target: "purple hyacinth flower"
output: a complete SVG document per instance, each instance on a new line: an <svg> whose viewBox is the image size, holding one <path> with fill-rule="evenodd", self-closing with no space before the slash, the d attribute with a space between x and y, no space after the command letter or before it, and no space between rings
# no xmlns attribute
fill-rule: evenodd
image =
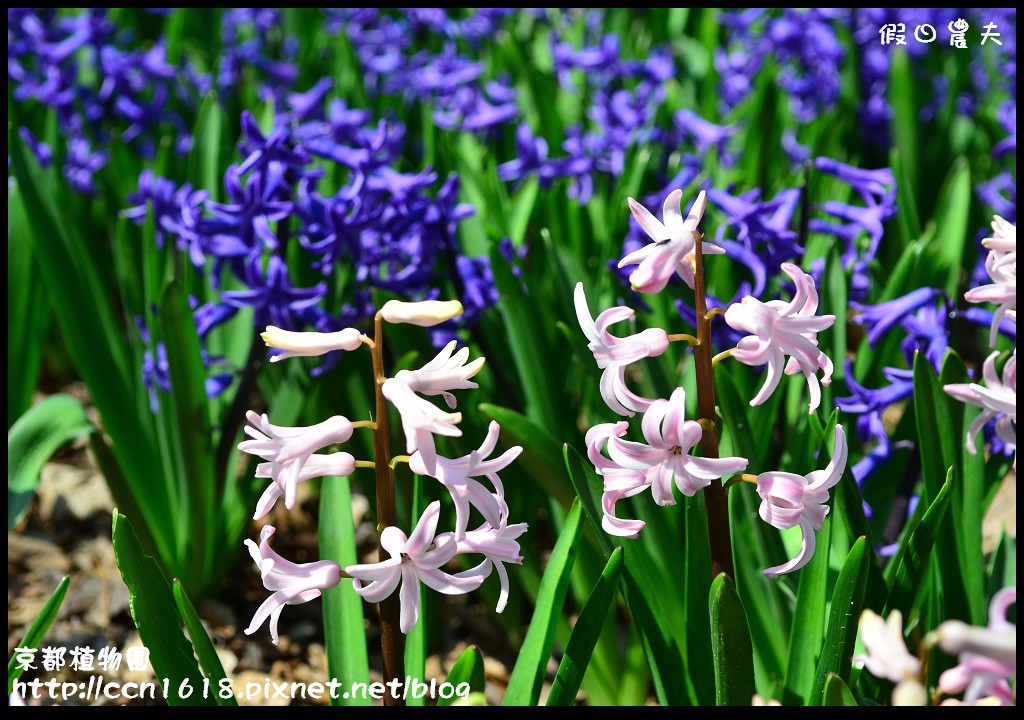
<svg viewBox="0 0 1024 720"><path fill-rule="evenodd" d="M903 296L884 303L873 305L868 305L857 303L850 303L851 308L858 310L860 314L850 320L855 323L868 326L868 343L873 346L893 327L902 322L904 318L932 302L942 291L935 288L920 288Z"/></svg>
<svg viewBox="0 0 1024 720"><path fill-rule="evenodd" d="M310 288L294 288L288 276L288 270L283 260L277 256L272 256L268 262L266 273L262 271L260 255L253 252L246 264L246 272L244 280L250 289L242 291L227 291L222 294L222 301L233 307L254 307L254 326L261 327L272 325L291 331L298 327L298 313L318 303L327 291L327 283L320 283Z"/></svg>

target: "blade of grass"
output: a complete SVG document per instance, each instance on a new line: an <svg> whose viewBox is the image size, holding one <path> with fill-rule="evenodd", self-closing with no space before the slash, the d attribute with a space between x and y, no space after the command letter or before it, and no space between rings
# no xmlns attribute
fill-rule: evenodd
<svg viewBox="0 0 1024 720"><path fill-rule="evenodd" d="M614 549L597 584L581 610L558 668L546 704L550 706L568 706L573 704L606 618L614 602L623 571L623 551L621 547Z"/></svg>

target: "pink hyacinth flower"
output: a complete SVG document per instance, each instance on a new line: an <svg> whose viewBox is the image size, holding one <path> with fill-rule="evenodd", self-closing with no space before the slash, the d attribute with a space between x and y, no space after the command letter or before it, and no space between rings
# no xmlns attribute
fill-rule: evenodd
<svg viewBox="0 0 1024 720"><path fill-rule="evenodd" d="M346 477L355 470L355 458L347 452L337 452L323 455L315 454L308 457L294 481L297 485L312 479L322 477ZM276 501L287 492L285 470L292 466L269 462L257 465L255 477L272 479L257 503L253 519L259 520L269 513Z"/></svg>
<svg viewBox="0 0 1024 720"><path fill-rule="evenodd" d="M391 558L377 563L348 566L344 571L354 579L353 588L367 602L378 603L392 594L400 586L400 630L407 635L416 624L419 614L419 582L441 593L452 595L468 593L478 588L485 577L472 571L452 575L439 569L459 553L458 544L452 537L435 544L435 536L440 510L440 501L434 501L427 508L409 537L397 527L389 526L380 535L380 543Z"/></svg>
<svg viewBox="0 0 1024 720"><path fill-rule="evenodd" d="M903 636L902 613L898 610L893 610L886 621L870 610L865 610L861 616L859 624L860 637L865 647L866 654L854 656L853 661L862 664L875 677L887 679L895 683L917 678L921 667L919 659L908 652Z"/></svg>
<svg viewBox="0 0 1024 720"><path fill-rule="evenodd" d="M486 360L482 356L467 364L469 348L465 347L454 353L457 341L451 340L435 358L417 370L401 370L395 375L395 379L403 382L412 390L421 395L441 395L450 409L456 408L456 402L451 390L477 388L478 384L468 379L478 373Z"/></svg>
<svg viewBox="0 0 1024 720"><path fill-rule="evenodd" d="M958 655L959 664L941 675L939 681L939 689L946 694L964 693L963 705L990 704L993 697L1002 705L1015 705L1015 697L1010 681L1016 678L1016 626L1007 620L1008 608L1016 603L1016 587L1007 587L996 593L989 607L989 623L987 627L973 627L957 620L944 622L935 630L934 635L939 645L946 653Z"/></svg>
<svg viewBox="0 0 1024 720"><path fill-rule="evenodd" d="M455 538L460 541L465 537L472 506L476 508L491 526L497 527L507 518L508 508L505 502L503 485L497 473L512 463L522 451L522 447L514 446L495 458L487 459L496 446L500 430L499 423L492 421L489 426L488 434L479 448L460 458L450 459L441 456L437 457L434 471L430 472L426 466L421 453L417 452L409 460L410 469L415 473L434 477L449 491L455 504L456 514ZM473 477L488 477L497 492L493 493Z"/></svg>
<svg viewBox="0 0 1024 720"><path fill-rule="evenodd" d="M748 460L740 457L708 458L694 456L690 453L703 437L703 430L698 422L685 419L685 390L680 387L675 390L669 400L660 399L653 402L644 415L641 427L647 444L623 440L617 436L608 437L607 444L609 457L619 467L626 470L642 471L651 487L655 502L660 505L676 504L672 489L673 483L685 496L692 496L715 480L740 471L746 468ZM628 489L620 482L613 484L613 492L621 492L623 497L640 491L636 488Z"/></svg>
<svg viewBox="0 0 1024 720"><path fill-rule="evenodd" d="M732 353L734 358L745 364L754 366L767 364L767 377L761 389L750 402L751 407L763 403L777 388L783 372L790 375L802 372L806 377L810 392L809 410L812 415L819 406L821 393L816 373L820 369L824 371L821 384L830 385L833 368L832 362L818 347L816 334L832 326L836 320L834 315L815 316L818 298L813 277L791 263L782 263L781 268L794 280L796 291L791 301L773 300L765 303L749 295L729 307L724 316L727 323L736 330L751 333L740 341ZM784 365L784 355L790 355L790 361Z"/></svg>
<svg viewBox="0 0 1024 720"><path fill-rule="evenodd" d="M682 191L677 189L670 193L663 203L663 221L659 221L643 205L628 197L628 205L635 220L651 239L651 243L623 257L618 264L619 268L631 265L638 265L629 278L632 287L636 292L649 293L661 292L674 273L678 274L690 288L694 288L694 270L696 238L700 236L697 228L706 206L706 193L701 190L685 219L681 213L681 203ZM724 254L726 250L709 242L703 242L703 254Z"/></svg>
<svg viewBox="0 0 1024 720"><path fill-rule="evenodd" d="M345 442L351 438L353 427L348 419L339 415L309 427L287 427L271 424L266 414L261 415L249 410L247 418L251 424L243 429L251 439L239 443L238 449L249 454L257 455L277 466L270 474L284 491L286 508L294 509L297 487L304 466L313 453L329 445Z"/></svg>
<svg viewBox="0 0 1024 720"><path fill-rule="evenodd" d="M486 559L477 567L460 574L467 577L479 575L483 579L489 577L492 568L498 573L500 584L500 593L495 612L501 613L506 608L509 591L509 579L503 563L521 565L523 559L517 539L528 530L528 523L494 526L486 523L475 530L466 532L461 540L457 540L459 554L482 554ZM441 544L455 539L455 533L446 533L438 536L437 542Z"/></svg>
<svg viewBox="0 0 1024 720"><path fill-rule="evenodd" d="M651 485L651 481L643 470L621 468L602 453L610 438L621 438L628 430L628 424L625 420L617 423L599 424L589 429L585 437L588 457L594 465L596 472L603 476L604 488L602 499L602 529L610 535L622 537L636 538L645 525L645 521L619 518L615 513L615 506L619 500L641 493Z"/></svg>
<svg viewBox="0 0 1024 720"><path fill-rule="evenodd" d="M275 533L275 527L267 525L262 530L258 547L251 539L245 542L254 561L259 568L264 587L273 592L258 608L250 624L243 632L250 636L269 618L269 626L273 644L279 644L278 621L284 606L304 603L319 597L323 590L336 586L340 580L340 565L331 561L325 560L309 563L297 564L283 558L269 547L269 538Z"/></svg>
<svg viewBox="0 0 1024 720"><path fill-rule="evenodd" d="M999 353L994 352L988 356L983 365L983 373L984 385L974 384L950 384L944 386L944 390L953 397L963 402L982 408L982 412L977 416L968 428L966 439L966 445L969 453L976 454L975 436L991 419L996 419L995 428L998 436L1015 453L1016 393L1016 350L1004 365L1002 379L996 374L995 361ZM1017 464L1014 456L1014 470Z"/></svg>
<svg viewBox="0 0 1024 720"><path fill-rule="evenodd" d="M451 413L445 412L417 394L402 380L395 378L389 378L382 384L382 393L399 411L403 428L406 438L406 450L411 455L419 451L426 473L432 475L436 469L437 458L433 434L456 437L461 436L463 432L456 426L462 419L461 413Z"/></svg>
<svg viewBox="0 0 1024 720"><path fill-rule="evenodd" d="M799 569L809 562L815 550L815 532L822 530L822 524L829 511L827 504L830 489L840 481L846 466L848 450L845 433L841 425L835 425L835 449L831 460L826 468L803 476L792 473L777 471L762 473L756 477L757 492L762 498L759 512L762 519L776 528L785 529L799 526L802 533L801 547L798 555L785 564L764 570L764 574L770 578Z"/></svg>
<svg viewBox="0 0 1024 720"><path fill-rule="evenodd" d="M637 334L621 338L608 333L607 326L631 318L635 312L629 307L617 307L605 310L594 320L588 306L582 282L576 284L574 302L578 321L589 342L588 347L594 355L598 367L604 370L600 382L600 391L603 399L611 410L621 415L631 416L648 408L653 401L633 393L625 384L625 370L628 365L644 358L657 356L665 352L669 343L667 333L659 328L649 328Z"/></svg>
<svg viewBox="0 0 1024 720"><path fill-rule="evenodd" d="M999 326L1004 316L1015 322L1016 318L1016 237L1015 226L997 215L992 222L993 236L983 240L983 245L990 249L985 266L992 283L973 288L967 291L964 296L967 301L973 303L990 302L998 305L993 317L990 329L990 347L995 345Z"/></svg>

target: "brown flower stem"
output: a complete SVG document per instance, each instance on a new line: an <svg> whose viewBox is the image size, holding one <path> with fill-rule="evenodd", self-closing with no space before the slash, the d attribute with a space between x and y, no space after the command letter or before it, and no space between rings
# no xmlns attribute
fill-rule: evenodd
<svg viewBox="0 0 1024 720"><path fill-rule="evenodd" d="M702 242L702 236L695 232L694 286L698 344L693 348L697 380L698 408L701 424L704 430L701 445L701 454L707 458L719 458L719 452L716 419L712 354L711 321L707 311ZM713 578L724 572L730 577L734 577L734 572L727 500L727 495L722 482L713 481L704 491Z"/></svg>
<svg viewBox="0 0 1024 720"><path fill-rule="evenodd" d="M388 404L382 390L386 376L384 371L382 317L378 311L374 319L374 341L371 347L375 396L374 458L376 481L376 502L378 533L386 527L396 525L394 482L393 470L389 463L390 453ZM397 678L401 683L405 680L404 657L404 637L400 630L400 601L398 593L393 593L378 604L383 660L383 679L385 683ZM403 699L389 692L384 694L384 705L404 705ZM390 556L383 547L379 545L378 556L380 561L388 560Z"/></svg>

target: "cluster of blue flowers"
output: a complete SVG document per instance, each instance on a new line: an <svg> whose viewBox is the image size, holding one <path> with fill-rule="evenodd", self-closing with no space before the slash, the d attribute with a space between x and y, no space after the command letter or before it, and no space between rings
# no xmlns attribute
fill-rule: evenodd
<svg viewBox="0 0 1024 720"><path fill-rule="evenodd" d="M54 8L8 8L8 80L15 100L24 103L32 101L54 110L58 124L54 138L64 139L62 147L54 148L28 134L22 136L43 165L51 163L55 150L62 162L63 175L79 193L95 193L94 174L108 163L111 140L134 145L146 158L155 155L158 140L166 134L176 138L176 149L184 154L192 145L191 133L179 109L194 108L209 82L187 64L177 68L167 61L165 43L161 40L144 49L132 47L132 38L118 31L103 8L89 8L77 15L58 15Z"/></svg>
<svg viewBox="0 0 1024 720"><path fill-rule="evenodd" d="M412 299L434 298L444 277L452 277L466 309L464 322L472 323L497 299L488 260L466 257L460 250L456 230L459 221L473 213L473 207L458 202L458 182L454 174L442 180L428 168L414 174L393 169L403 151L404 125L395 121L373 123L369 112L347 108L340 100L324 102L331 82L322 80L309 92L288 94L269 132L264 133L250 113L242 113L241 162L230 165L224 175L224 202L211 201L208 194L144 172L125 215L141 223L151 208L158 230L158 242L170 235L196 267L208 272L213 288L219 288L226 270L247 289L223 291L219 302L196 310L203 336L241 308L252 308L256 328L274 325L287 330L315 329L327 333L361 323L376 312L370 294L376 287ZM326 279L346 267L351 278L349 299L338 307L324 307L331 299L325 279L310 286L295 286L302 269L284 261L287 244L297 242L312 267ZM454 323L436 328L434 342L444 345L458 328ZM342 184L334 193L325 191L329 178ZM331 358L312 372L319 374L331 366Z"/></svg>

